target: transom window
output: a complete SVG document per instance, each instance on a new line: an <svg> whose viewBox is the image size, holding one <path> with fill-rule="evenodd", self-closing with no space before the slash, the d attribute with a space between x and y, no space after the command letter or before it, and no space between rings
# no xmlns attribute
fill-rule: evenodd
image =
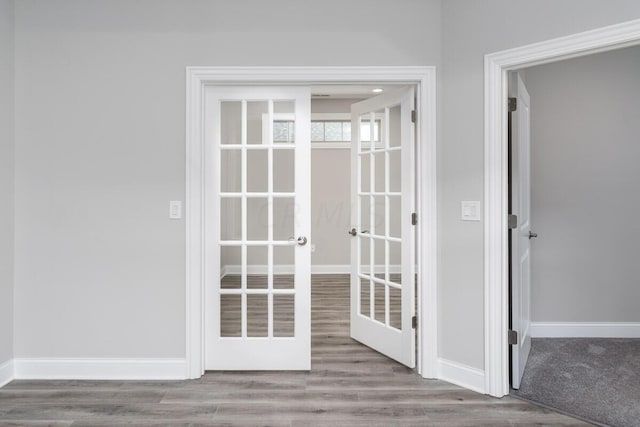
<svg viewBox="0 0 640 427"><path fill-rule="evenodd" d="M319 113L311 114L311 142L312 148L350 148L351 140L351 117L349 113L331 113L327 114ZM289 114L278 114L274 114L273 131L273 141L276 143L293 143L295 140L294 127L294 117ZM371 136L370 121L361 123L360 133L362 142L366 145L371 142ZM374 144L379 145L381 130L383 125L382 121L382 117L376 117L373 130ZM263 131L266 137L268 115L263 115ZM262 140L267 141L267 137Z"/></svg>

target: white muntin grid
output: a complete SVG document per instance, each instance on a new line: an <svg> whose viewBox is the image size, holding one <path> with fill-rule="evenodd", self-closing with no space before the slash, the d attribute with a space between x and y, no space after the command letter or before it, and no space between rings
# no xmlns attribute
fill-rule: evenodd
<svg viewBox="0 0 640 427"><path fill-rule="evenodd" d="M369 273L363 271L362 239L358 246L358 294L362 296L362 280L369 282L369 317L372 321L379 322L375 317L376 284L384 286L384 325L389 328L398 329L391 325L390 312L390 287L401 291L401 284L391 281L390 272L391 256L390 242L403 243L401 238L391 236L391 208L392 198L400 198L403 193L391 191L390 153L395 152L401 152L402 146L390 146L390 107L384 108L381 132L381 146L372 143L365 146L362 142L362 135L358 130L357 147L357 182L358 198L357 207L358 211L357 220L358 238L367 239L369 250ZM382 241L384 245L384 278L376 277L376 241ZM384 197L384 234L378 234L376 229L377 217L376 208L376 197ZM384 155L384 189L376 189L376 156ZM369 122L370 141L374 141L375 129L374 125L377 116L375 112L371 112L366 115L360 116L358 125ZM365 233L362 222L362 198L369 198L369 228ZM362 170L362 161L364 157L369 157L369 177L363 177ZM369 191L363 191L363 180L369 178ZM358 313L363 313L361 298L358 298ZM364 146L370 149L363 152ZM357 129L363 129L359 125Z"/></svg>
<svg viewBox="0 0 640 427"><path fill-rule="evenodd" d="M224 289L220 287L218 291L220 295L239 295L241 299L241 337L221 337L225 339L287 339L287 337L274 337L274 295L296 295L295 283L293 289L274 289L274 246L293 246L297 243L287 240L274 240L274 199L296 199L296 192L274 192L274 150L295 150L295 143L274 143L273 136L274 99L266 100L268 113L267 130L264 134L262 144L249 143L248 138L247 104L253 100L241 99L241 144L227 144L221 140L217 147L220 160L222 151L229 150L239 151L241 155L241 192L223 192L218 180L218 193L221 202L218 206L223 206L222 199L241 199L241 234L240 239L218 241L221 247L240 247L241 284L239 289ZM267 337L252 337L248 335L247 324L248 295L266 295L268 307L267 314ZM267 247L267 289L248 288L248 247ZM248 192L248 152L251 150L267 151L267 192ZM253 199L266 199L267 205L267 240L249 240L248 231L248 200ZM278 100L275 102L295 102L292 100ZM256 102L264 102L264 100L257 100ZM222 229L225 224L220 224Z"/></svg>

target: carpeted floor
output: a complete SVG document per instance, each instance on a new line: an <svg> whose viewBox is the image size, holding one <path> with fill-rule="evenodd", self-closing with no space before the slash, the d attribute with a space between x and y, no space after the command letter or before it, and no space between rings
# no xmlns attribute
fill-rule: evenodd
<svg viewBox="0 0 640 427"><path fill-rule="evenodd" d="M511 391L514 395L602 424L618 427L640 427L640 339L564 338L538 338L532 340L532 347L520 390Z"/></svg>

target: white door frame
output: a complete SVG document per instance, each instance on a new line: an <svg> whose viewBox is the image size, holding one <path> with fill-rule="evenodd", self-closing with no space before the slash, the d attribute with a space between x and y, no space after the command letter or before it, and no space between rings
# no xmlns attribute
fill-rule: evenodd
<svg viewBox="0 0 640 427"><path fill-rule="evenodd" d="M508 194L507 179L507 105L508 71L621 48L640 44L640 19L580 33L490 54L485 56L485 157L484 161L485 205L485 244L484 249L485 283L485 338L484 342L485 356L485 392L493 396L501 397L509 393L509 366L507 332L508 328L508 257L507 198Z"/></svg>
<svg viewBox="0 0 640 427"><path fill-rule="evenodd" d="M288 85L378 83L416 84L418 120L416 132L418 140L416 155L418 159L417 175L418 237L418 313L418 372L425 378L437 378L437 299L436 180L436 82L435 67L410 67L186 67L186 185L185 208L186 244L186 378L200 378L204 372L204 292L205 276L203 211L204 179L203 149L204 145L204 90L206 86L267 84Z"/></svg>

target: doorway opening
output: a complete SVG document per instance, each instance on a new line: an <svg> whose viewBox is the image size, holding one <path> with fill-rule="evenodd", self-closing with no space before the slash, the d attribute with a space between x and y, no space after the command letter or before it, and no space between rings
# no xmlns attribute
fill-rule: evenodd
<svg viewBox="0 0 640 427"><path fill-rule="evenodd" d="M298 275L301 273L300 277L308 276L315 268L315 272L321 273L325 273L322 277L327 278L331 277L327 273L350 274L346 276L353 284L354 271L353 267L355 263L342 264L343 260L335 264L326 264L327 261L322 261L323 257L330 260L332 256L339 256L340 251L334 243L333 248L323 254L322 253L316 242L311 225L313 218L310 214L311 200L305 201L303 198L315 195L316 191L311 191L304 195L304 191L299 192L296 186L291 194L289 189L285 189L287 180L285 174L294 175L296 184L309 179L314 170L311 164L317 156L320 161L334 160L328 168L334 172L332 175L321 177L320 184L326 186L329 194L334 193L339 193L340 188L350 187L350 178L346 183L336 182L336 178L339 178L338 168L340 163L335 160L340 156L328 156L329 151L352 151L340 146L340 139L345 139L344 136L349 130L354 134L368 132L368 138L360 138L361 146L361 151L357 153L356 159L372 158L384 160L377 160L382 165L390 167L389 162L393 163L392 159L394 156L392 152L398 151L398 155L401 151L393 147L388 147L389 138L384 136L385 128L387 132L392 128L388 119L378 117L377 110L367 111L366 119L360 118L361 123L354 126L353 115L348 120L341 117L339 112L316 111L314 117L311 116L312 112L310 106L317 103L320 107L323 102L328 106L329 101L334 101L326 98L336 97L334 104L342 103L344 105L348 103L343 101L349 97L353 100L358 99L352 94L344 94L338 95L329 93L330 97L317 96L313 98L315 100L308 102L307 111L301 110L295 110L296 106L302 106L305 102L299 102L295 103L294 110L296 121L292 123L289 116L293 112L287 110L286 106L280 105L279 100L284 100L291 99L289 95L284 96L283 95L264 92L265 96L260 96L256 99L254 95L241 97L240 104L240 114L242 127L239 134L243 141L238 147L225 147L219 150L225 154L224 164L231 164L238 161L238 153L240 154L240 170L243 175L240 178L241 185L240 192L234 191L230 191L218 194L225 198L240 198L242 205L239 212L236 206L231 206L225 211L235 210L236 214L228 215L230 227L238 231L237 224L239 222L242 228L241 233L244 233L241 240L234 240L218 241L228 254L217 259L225 260L226 264L217 266L216 268L225 271L221 274L230 288L227 290L221 290L217 296L221 298L223 293L226 299L233 298L240 301L240 337L234 337L239 339L228 341L240 345L244 338L249 338L246 334L252 327L260 330L256 333L263 335L266 334L267 341L270 339L275 342L276 330L285 335L277 338L284 338L279 342L285 342L287 338L295 338L286 336L293 330L296 337L298 336L297 329L299 324L304 327L305 323L309 324L311 313L309 309L306 314L298 312L301 306L304 312L304 304L298 304L296 299L298 296L294 285L293 291L288 290L292 281L290 276L288 279L286 277L293 267L295 271L294 282L298 282ZM206 146L206 139L207 132L211 133L212 127L211 116L207 117L207 114L216 114L220 115L220 111L217 112L210 108L203 110L202 105L214 105L209 103L209 96L220 96L221 91L227 93L241 87L236 85L247 85L247 78L252 86L243 86L252 92L264 90L268 91L274 89L287 91L289 87L292 91L309 90L310 93L312 88L319 88L324 85L324 89L328 89L327 83L337 87L340 86L343 91L350 83L352 86L356 83L361 86L374 83L376 86L393 85L401 85L408 87L415 85L416 89L418 104L416 131L417 137L412 140L412 149L416 148L414 147L415 139L422 141L422 146L418 147L418 151L415 156L411 156L412 166L416 160L421 167L418 171L418 176L423 178L427 175L434 171L424 167L424 163L420 160L425 158L427 153L431 151L430 143L431 139L435 135L433 127L427 133L427 127L434 123L433 116L435 103L431 103L434 99L429 100L429 93L432 97L435 92L431 92L435 87L431 82L433 70L421 68L418 73L418 68L411 67L411 70L403 68L396 68L386 69L387 72L383 75L376 73L376 77L367 79L367 72L375 72L376 68L368 69L359 69L360 73L357 78L353 73L354 69L323 69L325 68L297 70L298 69L277 68L281 73L277 75L273 75L274 69L253 69L248 72L247 69L242 69L237 73L229 72L229 69L223 69L221 74L221 69L195 69L191 70L193 79L188 79L188 91L194 96L189 101L190 108L195 111L188 111L188 115L193 121L189 126L188 139L193 147L199 151L197 155L188 157L199 159L195 169L193 163L189 163L189 172L194 172L193 177L196 182L189 183L189 188L197 190L192 192L194 196L203 195L204 199L198 199L202 202L201 209L196 206L192 206L198 204L198 200L187 201L187 206L192 205L191 213L195 214L194 222L188 221L188 225L193 226L193 233L189 232L188 235L196 242L199 240L207 240L203 236L207 236L206 231L203 235L194 233L199 227L202 232L202 226L204 221L205 229L210 233L216 230L211 230L212 227L206 227L208 219L206 214L211 205L211 200L207 200L207 192L202 190L206 181L207 159L212 160L206 156L211 155ZM383 324L386 326L392 326L391 323L395 321L393 289L394 291L394 281L396 273L392 263L393 251L388 248L396 243L395 236L388 234L393 231L393 227L388 226L384 233L377 234L369 233L369 231L374 231L375 223L365 225L359 221L356 223L351 220L346 228L341 227L347 241L352 241L364 240L362 236L367 234L367 241L373 241L379 245L377 239L383 243L381 252L375 249L370 249L370 256L375 261L369 265L371 275L369 278L370 285L369 290L372 286L375 289L373 295L369 295L370 304L367 305L372 308L371 315L373 321L380 323L380 319L375 318L381 306L384 311L385 320ZM188 253L188 257L194 266L202 269L202 275L198 275L192 276L194 281L190 282L191 286L190 289L192 293L195 292L194 296L189 303L188 322L188 328L190 340L188 340L188 355L187 359L193 361L196 365L190 365L191 372L189 375L195 377L200 376L207 367L206 356L212 353L204 350L204 344L207 340L205 335L208 328L212 328L206 324L210 320L206 317L202 317L199 323L197 317L193 316L194 311L207 312L206 298L202 298L207 291L207 287L212 278L211 271L207 271L209 264L202 261L206 258L207 248L206 243L204 247L197 247L194 245L190 245L192 253ZM421 213L421 225L413 228L412 238L419 237L421 243L423 243L426 229L435 229L434 214L435 204L429 204L427 211L422 212L421 207L426 204L427 200L435 201L435 187L426 189L424 185L420 185L418 196L419 208L415 210ZM366 205L369 210L368 216L375 222L378 221L378 217L374 213L378 201L374 198L380 197L384 204L384 208L379 209L387 215L382 220L385 225L390 222L395 207L395 203L389 201L395 197L396 193L389 188L383 186L384 191L377 192L374 187L369 191L360 191L357 196L363 198L375 199L372 204ZM425 344L424 337L431 339L435 336L435 324L429 324L428 330L418 328L419 337L417 350L419 354L418 359L418 367L421 374L426 377L435 377L435 371L431 369L432 363L431 359L435 360L435 351L427 354L421 351L421 347ZM418 309L422 308L423 297L435 290L435 285L433 288L428 282L435 278L435 271L430 270L423 274L419 274L420 282L418 286L418 292L420 296L418 303ZM263 128L260 130L251 130L246 126L249 110L256 107L249 104L255 101L268 101L261 104L263 108L266 104L266 110L256 114L256 120L262 122L262 126L259 126L254 129ZM264 227L257 227L250 226L250 216L257 215L267 218L262 222L273 226L267 228L266 240L261 240L249 239L248 232L255 233L264 232ZM372 179L369 185L376 186L376 179L389 185L391 185L394 174L386 170L381 179L374 173L376 160L373 161L373 166L369 165L363 165L364 161L359 161L359 165L360 169L364 169L369 168L369 174ZM309 136L308 140L311 141L311 132L313 128L315 148L307 147L308 152L304 155L304 149L300 151L295 147L298 143L286 148L288 141L293 136L300 141L304 139L305 133ZM340 212L335 209L329 212L328 205L323 208L318 210L317 225L322 226L322 222L340 221ZM419 262L425 259L435 260L435 246L431 246L435 241L435 233L430 236L426 245L418 245L422 249L418 255ZM268 194L263 193L264 188L257 188L265 185L265 179L260 177L261 173L257 173L257 178L250 177L250 171L257 171L260 169L254 166L249 167L249 164L264 164L265 156L269 178L266 183L267 187L266 189ZM297 253L304 253L308 251L311 255L311 245L315 245L313 254L320 252L320 263L316 262L314 267L309 261L305 266L305 262L299 262ZM249 137L249 133L253 133L262 137L266 135L269 146L267 150L263 150L266 147L250 146ZM300 220L300 206L302 206L302 211L307 213L305 221L309 221L307 231L302 234L296 232L295 224ZM293 216L293 232L286 226L287 232L283 230L278 231L276 225L273 221L275 219L289 218ZM274 360L282 355L291 353L288 351L276 351L270 356L265 348L254 354L260 354L264 360ZM263 365L260 369L305 369L305 365L301 364L296 367L292 365L285 367L276 364L271 366ZM264 198L265 194L267 199L263 206L267 206L266 211L258 206L249 207L249 200L254 199ZM247 310L259 299L263 300L257 303L255 312L259 318L265 319L264 314L267 313L266 322L255 319L250 319L247 315L252 316L252 312ZM293 322L289 322L289 326L282 324L291 320L291 315L275 316L280 308L291 313L293 310ZM265 290L264 272L261 269L264 264L260 263L265 259L267 260L267 289ZM284 202L279 208L277 202L283 202L288 196L295 200L292 206L287 206ZM240 275L237 274L237 268L238 264L227 262L234 257L241 259L240 271ZM386 254L382 257L385 262L382 266L376 265L378 259L373 254L377 252L379 254ZM279 256L275 252L289 252L296 251L293 257L293 264L291 264L292 255ZM220 101L234 101L233 97L229 98L228 94L217 100ZM435 317L435 310L429 312L429 318ZM306 122L306 130L299 126L302 122ZM224 316L228 315L238 320L238 315L231 315L227 312ZM420 269L423 268L423 263L418 262L416 266ZM362 306L362 296L358 300L357 306ZM414 262L410 263L412 270L416 267L415 258ZM352 237L354 225L356 229L356 238ZM312 154L315 151L325 154L316 156ZM302 194L302 203L295 198ZM382 303L378 303L378 296L383 296ZM276 232L282 234L282 236L268 235ZM226 201L225 203L237 204L237 201ZM203 133L191 132L200 128ZM238 281L240 281L241 290L237 291ZM377 271L377 267L383 267L382 273ZM435 166L435 157L429 159ZM280 299L282 304L276 304L276 299ZM361 200L357 205L361 208L363 204ZM293 212L294 215L287 215L286 211ZM347 208L351 207L352 202L350 199ZM280 190L272 186L283 186ZM220 209L219 214L222 215L225 210ZM317 235L330 234L326 231ZM412 113L409 111L405 113L410 117ZM309 78L309 74L316 76L312 79ZM279 263L274 263L277 258L281 260ZM420 319L419 323L425 322L426 319ZM263 125L267 116L267 126ZM231 154L236 149L240 150L237 153ZM317 93L317 95L326 95L326 93ZM203 115L196 114L197 112L206 113ZM289 303L283 301L289 297ZM234 352L224 351L224 353L230 354ZM380 144L387 144L387 146L377 146ZM353 199L353 193L350 193L350 198ZM431 180L427 180L427 184L431 184ZM413 333L412 324L409 329ZM326 143L325 147L318 146ZM233 306L238 307L237 301ZM276 167L276 163L283 166ZM294 164L288 168L287 164ZM306 174L306 178L299 175ZM224 185L231 185L228 181ZM260 243L267 243L267 245L260 245ZM414 307L413 303L410 303L412 309ZM430 346L433 350L435 350L435 346ZM351 121L351 130L348 125ZM366 155L363 151L369 150ZM358 278L357 271L354 277ZM382 288L376 287L383 284ZM415 181L411 183L415 187ZM430 300L433 304L436 300ZM250 367L242 369L254 369ZM363 127L370 126L365 130ZM391 113L389 108L387 114ZM219 221L221 217L214 220ZM203 301L205 304L204 308L202 305ZM304 260L305 256L299 259ZM255 274L248 274L250 271ZM217 280L220 282L220 275ZM196 350L195 353L189 350ZM427 70L427 75L423 74ZM230 158L235 155L235 159ZM400 191L396 195L400 196ZM241 215L236 215L238 211ZM301 313L303 317L298 317ZM295 358L290 360L300 360ZM427 360L427 365L423 362ZM368 86L367 90L372 89ZM382 154L378 157L377 158L377 154ZM224 230L228 231L227 226ZM411 278L415 277L412 273ZM327 74L324 77L323 72ZM276 84L277 82L277 86L270 86ZM217 88L222 90L213 90ZM384 92L387 89L382 88ZM229 168L235 170L238 168ZM383 289L381 292L377 289ZM264 327L266 323L266 332ZM363 285L361 288L366 289ZM384 170L381 166L380 170ZM305 188L304 184L301 188ZM252 186L251 190L248 186ZM309 204L305 207L305 203ZM350 301L354 301L353 297ZM301 319L302 323L298 323ZM237 330L233 333L237 334ZM194 332L198 332L197 336ZM293 211L290 208L294 207ZM232 252L236 253L229 255ZM403 329L406 329L403 324ZM214 252L209 251L210 254ZM412 95L411 99L414 100Z"/></svg>
<svg viewBox="0 0 640 427"><path fill-rule="evenodd" d="M509 330L510 313L509 282L509 253L508 236L510 232L510 221L508 207L508 108L508 73L530 67L632 46L640 44L640 19L620 24L492 54L485 56L485 274L485 387L488 394L501 397L509 393L510 360L509 355L510 342L522 342L522 336L516 338Z"/></svg>
<svg viewBox="0 0 640 427"><path fill-rule="evenodd" d="M220 269L211 266L211 280L205 292L205 350L207 370L267 370L310 369L309 317L313 317L309 305L309 272L314 270L335 275L351 287L351 337L410 367L415 368L415 337L412 322L415 305L415 192L415 133L412 112L415 108L415 89L411 87L387 87L388 92L360 100L354 98L385 90L381 87L355 87L351 99L338 103L325 96L320 105L309 97L310 87L212 86L206 100L211 126L208 182L213 197L206 196L205 227L211 230L206 244L213 262L219 259ZM309 261L316 246L315 235L329 238L320 241L326 248L315 264ZM344 224L340 218L317 218L328 210L335 212L345 211ZM313 163L318 148L325 151L324 161ZM327 263L328 253L341 254L333 263ZM323 95L333 96L331 87L322 87ZM340 197L340 186L347 190L346 198ZM314 108L325 111L323 116L314 115ZM338 92L343 96L351 87L345 86ZM348 164L340 164L347 153ZM329 184L329 192L321 188Z"/></svg>
<svg viewBox="0 0 640 427"><path fill-rule="evenodd" d="M634 225L636 206L640 205L637 184L640 180L640 171L636 166L640 156L637 146L640 86L640 47L634 46L522 69L510 74L510 99L517 98L515 111L511 111L511 184L512 205L509 213L516 216L511 229L511 328L517 335L516 343L511 345L511 394L599 423L610 425L632 425L640 416L635 404L640 393L637 355L640 348L640 291L636 285L640 269L633 255L640 232Z"/></svg>

